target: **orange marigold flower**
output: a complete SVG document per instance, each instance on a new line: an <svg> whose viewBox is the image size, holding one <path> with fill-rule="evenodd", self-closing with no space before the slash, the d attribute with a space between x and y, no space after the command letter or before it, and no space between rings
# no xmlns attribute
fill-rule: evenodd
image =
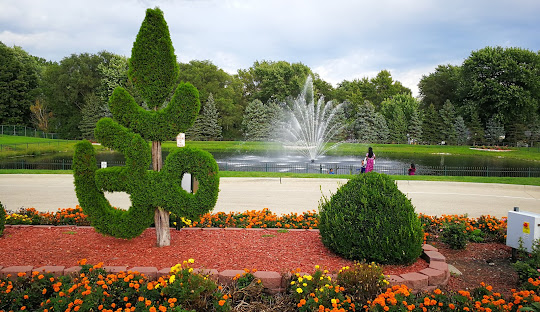
<svg viewBox="0 0 540 312"><path fill-rule="evenodd" d="M223 306L224 305L226 301L225 300L221 300L218 302L219 306Z"/></svg>

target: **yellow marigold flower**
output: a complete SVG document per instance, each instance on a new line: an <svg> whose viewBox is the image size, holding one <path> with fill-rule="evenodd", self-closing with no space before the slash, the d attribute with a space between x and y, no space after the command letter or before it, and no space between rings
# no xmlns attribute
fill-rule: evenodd
<svg viewBox="0 0 540 312"><path fill-rule="evenodd" d="M169 283L172 283L170 284L174 283L175 279L175 275L171 275L173 276L170 276L169 281Z"/></svg>
<svg viewBox="0 0 540 312"><path fill-rule="evenodd" d="M194 259L193 258L189 258L191 259L188 259L188 263L194 264L192 263L194 263Z"/></svg>
<svg viewBox="0 0 540 312"><path fill-rule="evenodd" d="M315 265L315 269L319 269L319 265Z"/></svg>
<svg viewBox="0 0 540 312"><path fill-rule="evenodd" d="M295 281L291 281L291 283L289 284L294 285L295 283Z"/></svg>
<svg viewBox="0 0 540 312"><path fill-rule="evenodd" d="M298 288L297 287L296 292L300 294L301 292L302 294L303 290L302 288Z"/></svg>
<svg viewBox="0 0 540 312"><path fill-rule="evenodd" d="M303 280L302 276L301 278L300 276L298 279L298 283L299 281L301 283Z"/></svg>

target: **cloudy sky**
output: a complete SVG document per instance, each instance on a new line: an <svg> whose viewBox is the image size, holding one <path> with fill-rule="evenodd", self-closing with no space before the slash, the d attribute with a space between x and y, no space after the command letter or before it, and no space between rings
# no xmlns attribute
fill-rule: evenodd
<svg viewBox="0 0 540 312"><path fill-rule="evenodd" d="M535 51L540 51L540 0L383 0L371 1L349 0L267 0L263 1L235 0L88 0L0 0L0 41L9 46L17 45L33 55L57 62L74 53L95 53L104 50L128 57L147 8L160 7L164 12L179 61L209 60L229 73L248 68L257 60L300 62L308 66L325 80L336 86L341 81L374 76L383 69L389 70L395 80L399 80L417 95L417 84L422 76L433 72L437 65L444 64L460 65L473 51L489 46L519 47Z"/></svg>

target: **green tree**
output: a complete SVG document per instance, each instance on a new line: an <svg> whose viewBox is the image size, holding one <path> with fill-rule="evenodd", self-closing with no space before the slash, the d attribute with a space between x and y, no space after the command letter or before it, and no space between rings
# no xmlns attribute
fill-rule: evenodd
<svg viewBox="0 0 540 312"><path fill-rule="evenodd" d="M441 137L440 132L441 134L440 123L441 125L440 117L433 104L432 104L427 107L424 111L424 118L422 124L422 140L427 143L432 145L441 142Z"/></svg>
<svg viewBox="0 0 540 312"><path fill-rule="evenodd" d="M470 140L473 146L477 144L482 142L484 139L484 129L482 125L478 114L476 110L472 110L472 112L468 126L470 133Z"/></svg>
<svg viewBox="0 0 540 312"><path fill-rule="evenodd" d="M210 92L207 102L202 106L198 116L193 125L186 133L186 137L191 140L196 140L213 141L222 139L222 131L221 127L218 122L218 112L212 95Z"/></svg>
<svg viewBox="0 0 540 312"><path fill-rule="evenodd" d="M540 54L527 50L518 48L487 47L471 53L472 54L463 62L464 99L466 104L476 107L482 124L486 124L489 119L495 116L507 130L510 125L526 124L537 118L540 99Z"/></svg>
<svg viewBox="0 0 540 312"><path fill-rule="evenodd" d="M392 77L390 72L386 70L380 71L375 78L370 79L369 84L364 83L363 94L366 100L368 100L373 103L376 108L379 108L382 102L386 99L392 97L396 95L401 94L411 95L412 91L404 86L398 81L394 81Z"/></svg>
<svg viewBox="0 0 540 312"><path fill-rule="evenodd" d="M402 143L406 142L407 138L407 121L404 114L402 109L396 102L391 99L382 102L381 107L381 113L384 117L389 131L389 141L395 143Z"/></svg>
<svg viewBox="0 0 540 312"><path fill-rule="evenodd" d="M495 117L491 117L488 121L486 125L485 136L486 142L490 143L491 144L498 144L500 137L504 137L505 133L504 128L501 123L498 122Z"/></svg>
<svg viewBox="0 0 540 312"><path fill-rule="evenodd" d="M94 131L97 123L101 118L110 116L110 110L103 103L100 96L92 93L86 95L84 101L84 105L81 111L82 120L79 124L79 128L81 132L82 138L87 139L93 141L95 140Z"/></svg>
<svg viewBox="0 0 540 312"><path fill-rule="evenodd" d="M455 144L456 140L456 131L455 127L456 119L456 114L455 109L452 103L448 99L443 106L439 111L441 123L440 127L441 133L441 138L448 144Z"/></svg>
<svg viewBox="0 0 540 312"><path fill-rule="evenodd" d="M435 72L428 75L423 75L418 85L421 99L421 104L423 108L427 108L431 104L433 104L436 110L440 110L448 99L453 103L460 103L460 96L461 66L447 65L439 65L435 70Z"/></svg>
<svg viewBox="0 0 540 312"><path fill-rule="evenodd" d="M0 124L23 125L31 125L31 115L30 106L32 106L37 98L36 89L38 86L37 64L34 58L29 55L19 47L9 48L0 41Z"/></svg>
<svg viewBox="0 0 540 312"><path fill-rule="evenodd" d="M370 101L378 111L382 102L389 98L402 94L410 96L412 94L411 90L405 87L398 81L394 81L389 71L383 70L376 75L376 77L370 79L366 77L349 81L345 80L340 83L334 92L334 99L339 102L347 100L357 105L362 105L365 100Z"/></svg>
<svg viewBox="0 0 540 312"><path fill-rule="evenodd" d="M82 120L82 110L85 105L85 99L91 94L97 94L101 85L102 76L98 68L99 64L108 63L112 57L112 54L107 52L100 52L97 54L92 54L84 53L79 55L73 54L69 57L64 58L59 64L52 64L46 67L43 80L44 86L45 99L53 113L53 119L50 121L54 131L64 138L80 138L82 135L79 126Z"/></svg>
<svg viewBox="0 0 540 312"><path fill-rule="evenodd" d="M244 86L244 94L248 101L259 100L263 103L269 103L269 101L274 101L283 102L288 97L296 98L300 93L308 75L312 74L311 68L301 63L289 63L285 61L271 62L273 61L256 61L248 70L239 70L238 75Z"/></svg>
<svg viewBox="0 0 540 312"><path fill-rule="evenodd" d="M254 100L249 103L245 110L244 114L243 123L245 139L249 141L267 141L274 139L274 135L281 116L281 109L276 102L271 102L265 105L259 100Z"/></svg>
<svg viewBox="0 0 540 312"><path fill-rule="evenodd" d="M242 114L244 109L247 104L243 97L243 85L239 78L235 75L231 75L219 68L210 61L201 61L193 60L186 64L180 63L180 73L179 80L192 83L200 92L200 98L207 99L210 94L212 94L219 114L219 124L223 130L223 135L225 139L237 139L241 131Z"/></svg>
<svg viewBox="0 0 540 312"><path fill-rule="evenodd" d="M465 124L463 117L457 115L456 120L454 126L456 133L456 144L459 145L463 145L467 143L468 134L468 130Z"/></svg>
<svg viewBox="0 0 540 312"><path fill-rule="evenodd" d="M379 113L375 112L375 108L369 101L365 101L362 105L359 106L353 127L358 142L369 143L383 143L387 142L389 134L389 130L384 117Z"/></svg>
<svg viewBox="0 0 540 312"><path fill-rule="evenodd" d="M420 116L419 115L419 110L413 110L409 121L407 130L409 135L408 139L410 144L419 142L422 137L422 121Z"/></svg>

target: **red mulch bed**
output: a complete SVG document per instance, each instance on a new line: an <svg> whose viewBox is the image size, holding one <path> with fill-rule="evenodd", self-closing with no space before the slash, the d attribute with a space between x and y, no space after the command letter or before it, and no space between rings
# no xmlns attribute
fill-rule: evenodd
<svg viewBox="0 0 540 312"><path fill-rule="evenodd" d="M33 265L31 266L59 265L69 267L77 265L77 261L85 258L90 265L102 262L107 266L148 266L160 269L167 268L190 258L195 260L194 267L222 270L229 269L256 269L260 271L274 271L282 273L298 269L304 272L312 272L316 264L335 273L344 266L349 266L354 263L332 253L322 243L317 231L290 231L282 234L275 230L171 230L171 246L160 248L156 247L156 237L154 228L147 229L140 236L130 240L120 239L104 236L87 227L19 227L7 226L0 240L0 266ZM429 265L420 258L416 263L410 266L385 266L384 274L399 274L420 271Z"/></svg>

